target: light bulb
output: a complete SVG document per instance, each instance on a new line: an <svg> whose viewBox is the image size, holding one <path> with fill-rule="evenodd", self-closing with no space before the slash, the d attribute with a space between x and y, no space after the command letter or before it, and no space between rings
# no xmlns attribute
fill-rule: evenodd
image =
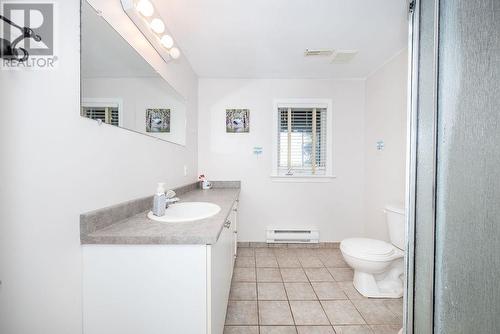
<svg viewBox="0 0 500 334"><path fill-rule="evenodd" d="M150 24L151 29L156 33L159 34L163 33L165 30L165 25L161 19L157 18L156 18L152 20Z"/></svg>
<svg viewBox="0 0 500 334"><path fill-rule="evenodd" d="M137 11L141 13L143 16L148 17L152 16L154 13L154 8L152 4L149 0L139 0L139 1L136 6Z"/></svg>
<svg viewBox="0 0 500 334"><path fill-rule="evenodd" d="M161 39L161 41L162 45L168 49L172 48L174 42L171 36L167 35L164 35Z"/></svg>
<svg viewBox="0 0 500 334"><path fill-rule="evenodd" d="M175 48L171 48L169 51L170 56L174 59L178 59L180 56L180 51L179 49L174 47Z"/></svg>

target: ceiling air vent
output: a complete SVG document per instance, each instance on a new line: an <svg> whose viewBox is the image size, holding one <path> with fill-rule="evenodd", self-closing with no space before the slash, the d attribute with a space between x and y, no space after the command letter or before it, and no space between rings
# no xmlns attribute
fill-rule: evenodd
<svg viewBox="0 0 500 334"><path fill-rule="evenodd" d="M334 50L324 49L306 49L304 53L305 56L331 56L334 52Z"/></svg>
<svg viewBox="0 0 500 334"><path fill-rule="evenodd" d="M332 63L337 64L345 64L350 62L357 55L358 51L356 50L338 50L340 51L335 51L333 54Z"/></svg>

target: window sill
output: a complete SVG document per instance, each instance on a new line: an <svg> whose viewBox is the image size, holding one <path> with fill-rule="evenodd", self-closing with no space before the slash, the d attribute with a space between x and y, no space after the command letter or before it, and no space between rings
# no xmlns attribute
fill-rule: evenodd
<svg viewBox="0 0 500 334"><path fill-rule="evenodd" d="M319 175L315 176L309 175L311 176L297 175L288 176L286 175L280 175L272 174L271 178L273 182L279 182L302 183L324 183L331 182L337 177L334 175Z"/></svg>

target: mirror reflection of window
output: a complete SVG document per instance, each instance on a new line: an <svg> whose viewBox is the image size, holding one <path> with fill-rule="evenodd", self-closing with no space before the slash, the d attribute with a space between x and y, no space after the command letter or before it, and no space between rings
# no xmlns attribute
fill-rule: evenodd
<svg viewBox="0 0 500 334"><path fill-rule="evenodd" d="M89 118L95 120L100 120L105 123L112 125L119 126L119 113L118 108L114 107L82 107L81 116Z"/></svg>

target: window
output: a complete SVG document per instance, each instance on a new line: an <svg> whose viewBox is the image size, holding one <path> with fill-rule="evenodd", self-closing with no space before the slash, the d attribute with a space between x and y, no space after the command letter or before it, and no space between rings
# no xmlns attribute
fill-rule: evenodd
<svg viewBox="0 0 500 334"><path fill-rule="evenodd" d="M81 116L84 117L95 120L99 120L104 123L116 126L122 126L122 122L121 111L122 110L120 101L113 101L102 99L85 99L82 103L81 112Z"/></svg>
<svg viewBox="0 0 500 334"><path fill-rule="evenodd" d="M301 177L327 177L331 176L330 147L331 130L328 121L332 118L329 115L331 111L330 103L327 102L319 103L309 102L296 102L292 103L283 102L275 104L276 121L275 144L275 156L273 170L273 176L294 178Z"/></svg>
<svg viewBox="0 0 500 334"><path fill-rule="evenodd" d="M117 107L82 107L81 116L89 118L95 120L100 120L105 123L117 126L119 125L119 113Z"/></svg>

